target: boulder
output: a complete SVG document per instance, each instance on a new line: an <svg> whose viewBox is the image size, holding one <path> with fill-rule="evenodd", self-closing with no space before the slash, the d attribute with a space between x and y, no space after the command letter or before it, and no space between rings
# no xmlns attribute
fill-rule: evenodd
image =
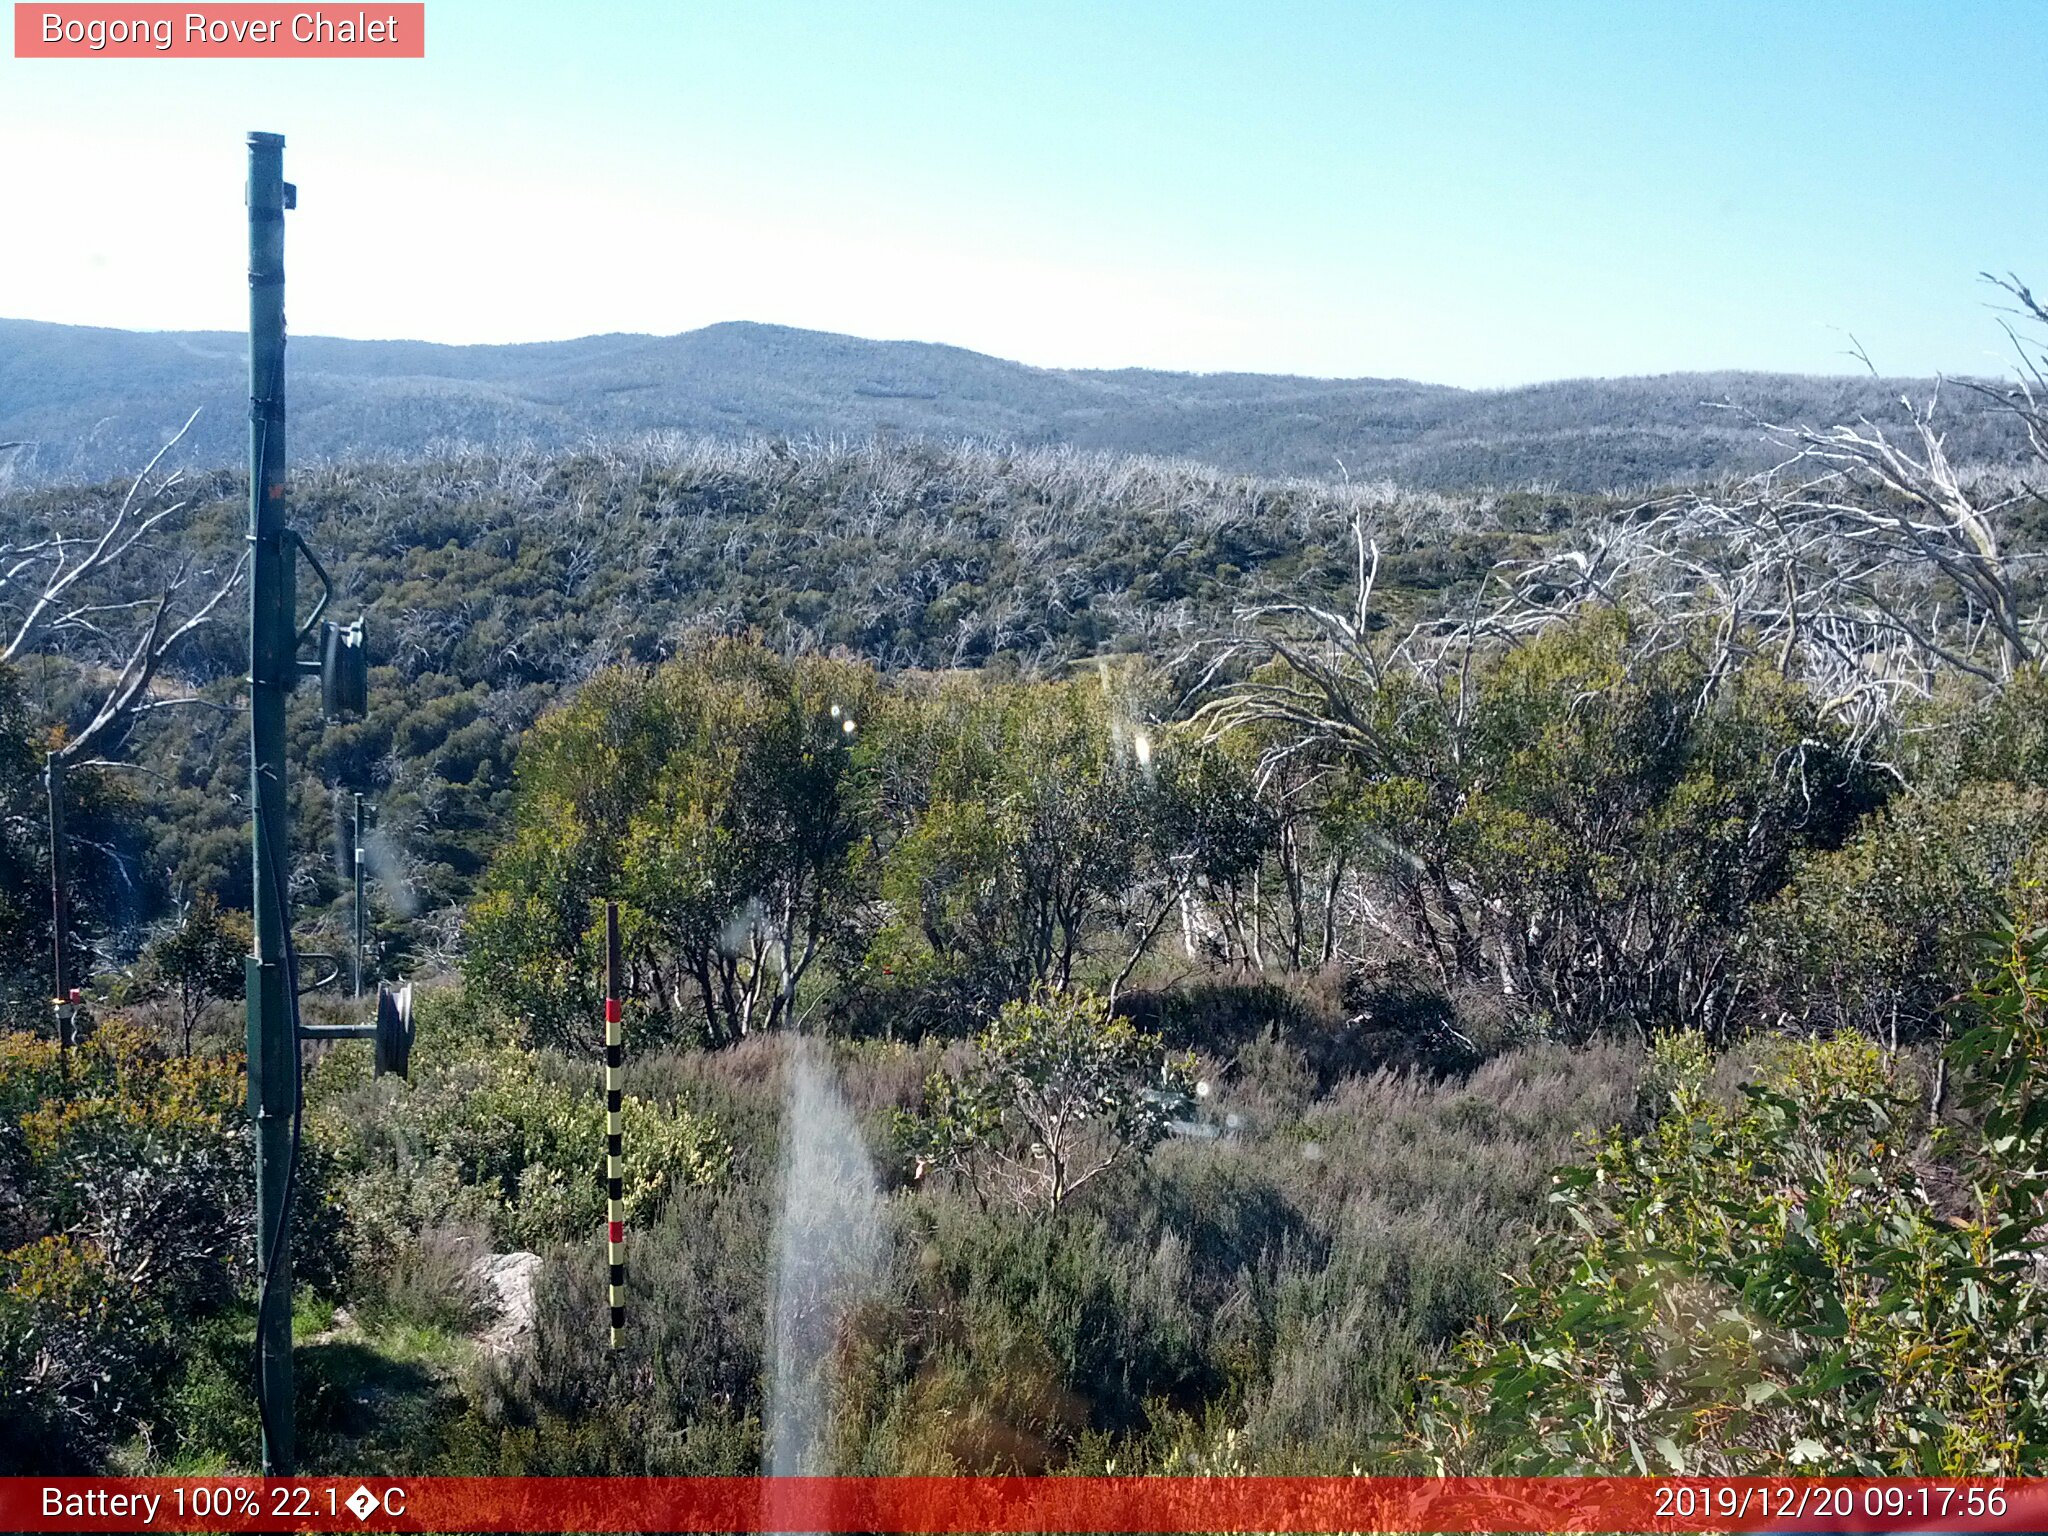
<svg viewBox="0 0 2048 1536"><path fill-rule="evenodd" d="M497 1314L493 1321L477 1338L478 1345L488 1353L504 1356L529 1348L535 1326L534 1282L543 1261L538 1254L526 1251L481 1255L470 1268L470 1274Z"/></svg>

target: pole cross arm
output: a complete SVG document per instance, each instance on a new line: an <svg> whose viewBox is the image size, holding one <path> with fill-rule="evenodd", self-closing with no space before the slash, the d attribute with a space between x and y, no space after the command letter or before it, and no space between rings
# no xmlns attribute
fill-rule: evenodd
<svg viewBox="0 0 2048 1536"><path fill-rule="evenodd" d="M373 1042L373 1076L381 1077L388 1072L409 1079L409 1057L415 1035L412 983L407 983L395 990L380 985L376 1016L373 1022L354 1025L300 1024L298 1038L303 1041L369 1040Z"/></svg>

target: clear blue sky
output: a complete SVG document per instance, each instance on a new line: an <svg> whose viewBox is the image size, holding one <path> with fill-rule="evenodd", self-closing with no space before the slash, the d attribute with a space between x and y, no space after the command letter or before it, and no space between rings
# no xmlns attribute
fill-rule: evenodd
<svg viewBox="0 0 2048 1536"><path fill-rule="evenodd" d="M292 323L297 332L464 341L536 340L615 330L670 332L737 318L957 344L1038 364L1393 375L1470 385L1723 366L1844 373L1851 331L1885 372L2002 372L2002 344L1978 270L2013 267L2048 286L2048 147L2036 111L2048 58L2048 4L1336 3L1069 0L618 0L575 6L511 0L428 0L428 57L421 62L0 60L1 315L146 328L241 327L241 133L284 131L303 204L290 229Z"/></svg>

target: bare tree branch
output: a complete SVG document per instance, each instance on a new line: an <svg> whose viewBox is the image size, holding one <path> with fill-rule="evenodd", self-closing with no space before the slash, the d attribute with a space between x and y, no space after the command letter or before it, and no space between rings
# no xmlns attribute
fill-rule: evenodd
<svg viewBox="0 0 2048 1536"><path fill-rule="evenodd" d="M66 742L60 752L67 761L76 759L150 710L193 702L187 698L152 699L148 694L166 657L186 636L209 621L215 609L239 586L248 557L239 558L225 579L201 605L181 621L173 623L169 617L172 600L183 578L165 587L149 619L91 721L79 734Z"/></svg>
<svg viewBox="0 0 2048 1536"><path fill-rule="evenodd" d="M175 435L152 457L90 549L73 563L69 561L69 546L84 540L68 540L59 535L18 551L0 550L0 558L16 557L0 587L0 600L7 598L7 588L43 558L54 562L54 568L30 601L5 649L0 651L0 661L12 662L36 645L46 629L60 626L94 610L89 604L70 611L62 606L84 579L115 566L156 528L187 505L182 501L136 517L137 504L153 501L178 483L177 473L142 495L159 463L186 434L200 412L195 410Z"/></svg>

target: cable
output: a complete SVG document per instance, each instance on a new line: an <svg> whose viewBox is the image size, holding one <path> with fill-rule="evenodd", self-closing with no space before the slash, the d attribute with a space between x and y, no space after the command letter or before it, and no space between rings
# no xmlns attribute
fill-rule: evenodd
<svg viewBox="0 0 2048 1536"><path fill-rule="evenodd" d="M285 979L294 1091L290 1147L278 1211L267 1248L270 1258L260 1279L256 1316L254 1363L257 1409L265 1445L277 1445L265 1381L265 1322L271 1308L281 1252L286 1237L300 1159L303 1121L303 1065L300 1046L300 1019L297 960L283 860L276 845L275 819L261 816L261 786L252 786L257 796L251 812L266 832L260 841L270 875L284 951ZM252 501L261 494L259 484L268 463L269 402L274 399L282 379L284 348L281 337L264 401L265 412L252 473ZM253 710L255 661L252 636L251 677ZM284 659L288 668L296 665L295 652ZM289 815L288 793L283 795L285 815Z"/></svg>
<svg viewBox="0 0 2048 1536"><path fill-rule="evenodd" d="M265 853L281 921L284 951L294 1093L290 1147L278 1213L268 1247L270 1262L263 1271L257 1306L255 1360L259 1417L266 1443L276 1445L265 1388L265 1320L269 1312L292 1203L300 1159L303 1121L303 1063L300 1048L300 1019L297 960L282 864L270 818L266 818Z"/></svg>

